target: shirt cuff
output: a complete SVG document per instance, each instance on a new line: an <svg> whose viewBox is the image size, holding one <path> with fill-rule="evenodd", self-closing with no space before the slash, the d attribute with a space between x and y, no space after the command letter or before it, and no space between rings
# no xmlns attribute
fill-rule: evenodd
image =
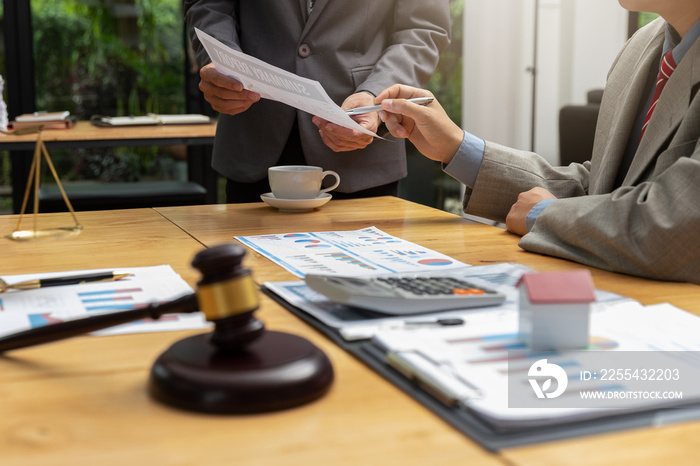
<svg viewBox="0 0 700 466"><path fill-rule="evenodd" d="M551 199L546 199L539 202L530 210L526 217L526 227L528 232L533 228L534 224L539 216L550 204L559 199L553 198L549 198Z"/></svg>
<svg viewBox="0 0 700 466"><path fill-rule="evenodd" d="M455 155L450 163L442 167L444 172L461 182L470 188L474 187L484 156L485 148L485 141L465 131L462 142Z"/></svg>

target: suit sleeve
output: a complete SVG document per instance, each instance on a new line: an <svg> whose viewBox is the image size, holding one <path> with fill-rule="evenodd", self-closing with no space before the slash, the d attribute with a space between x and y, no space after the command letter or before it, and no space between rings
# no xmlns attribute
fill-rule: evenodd
<svg viewBox="0 0 700 466"><path fill-rule="evenodd" d="M591 165L589 161L564 167L553 167L542 157L534 153L517 150L486 141L484 156L473 189L466 188L464 200L464 209L466 213L491 219L503 223L511 207L517 200L518 195L535 187L543 187L559 198L583 196L588 192Z"/></svg>
<svg viewBox="0 0 700 466"><path fill-rule="evenodd" d="M398 83L421 87L425 86L435 70L441 53L446 49L450 41L450 13L449 0L426 1L422 0L398 0L395 7L390 45L386 48L367 79L355 91L367 91L376 95L389 86Z"/></svg>
<svg viewBox="0 0 700 466"><path fill-rule="evenodd" d="M185 0L184 7L184 15L196 60L198 66L202 67L212 61L198 39L194 29L195 27L205 31L227 45L236 50L241 51L239 43L239 34L237 22L236 2L229 0Z"/></svg>
<svg viewBox="0 0 700 466"><path fill-rule="evenodd" d="M535 223L532 230L521 239L520 246L525 250L569 259L588 265L618 272L665 280L685 281L700 284L700 209L696 206L700 195L700 145L694 140L695 149L692 157L682 157L655 179L638 185L620 188L612 193L559 200L545 209Z"/></svg>

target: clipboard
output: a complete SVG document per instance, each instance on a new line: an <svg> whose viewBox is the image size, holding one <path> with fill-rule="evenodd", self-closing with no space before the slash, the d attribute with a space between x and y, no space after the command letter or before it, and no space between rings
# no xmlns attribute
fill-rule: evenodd
<svg viewBox="0 0 700 466"><path fill-rule="evenodd" d="M552 425L502 428L492 425L475 413L461 408L448 406L427 391L417 382L406 377L386 362L386 355L375 345L368 340L354 341L345 341L337 329L329 326L288 302L262 284L261 290L283 307L322 333L343 349L357 358L380 375L437 415L451 426L489 451L496 452L502 449L566 439L646 427L656 427L677 422L681 422L700 418L700 404L680 409L656 409L640 412L632 412L599 418L585 420L563 421Z"/></svg>

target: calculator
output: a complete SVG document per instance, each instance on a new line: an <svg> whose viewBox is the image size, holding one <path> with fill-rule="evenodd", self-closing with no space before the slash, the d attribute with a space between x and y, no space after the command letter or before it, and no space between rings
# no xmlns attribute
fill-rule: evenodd
<svg viewBox="0 0 700 466"><path fill-rule="evenodd" d="M306 274L305 281L308 287L335 302L393 315L406 315L496 305L503 303L506 297L503 293L476 285L465 280L445 274L438 275L397 274L369 277L355 277Z"/></svg>

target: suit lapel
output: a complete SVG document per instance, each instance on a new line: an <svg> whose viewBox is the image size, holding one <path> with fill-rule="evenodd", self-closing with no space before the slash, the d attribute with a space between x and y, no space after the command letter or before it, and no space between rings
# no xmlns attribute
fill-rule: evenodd
<svg viewBox="0 0 700 466"><path fill-rule="evenodd" d="M636 155L622 184L627 185L637 183L644 174L650 164L654 162L662 150L664 145L677 129L688 111L692 97L691 92L694 85L700 82L700 60L696 59L700 50L700 40L696 40L679 64L666 85L654 111L644 137L641 142Z"/></svg>
<svg viewBox="0 0 700 466"><path fill-rule="evenodd" d="M614 75L610 76L604 93L596 131L606 135L608 137L596 137L593 154L600 154L598 163L594 163L589 193L606 193L614 190L615 180L625 155L627 145L638 114L641 100L646 98L645 92L649 76L657 66L664 37L662 27L648 42L634 46L638 50L629 50L615 66Z"/></svg>
<svg viewBox="0 0 700 466"><path fill-rule="evenodd" d="M306 23L308 20L309 15L308 12L308 0L298 0L300 5L300 8L302 12L302 17Z"/></svg>
<svg viewBox="0 0 700 466"><path fill-rule="evenodd" d="M303 41L310 30L317 21L319 17L323 10L330 0L316 0L313 8L311 14L307 15L307 19L300 41ZM308 11L308 0L301 0L304 5L305 11ZM343 0L348 1L350 0Z"/></svg>

